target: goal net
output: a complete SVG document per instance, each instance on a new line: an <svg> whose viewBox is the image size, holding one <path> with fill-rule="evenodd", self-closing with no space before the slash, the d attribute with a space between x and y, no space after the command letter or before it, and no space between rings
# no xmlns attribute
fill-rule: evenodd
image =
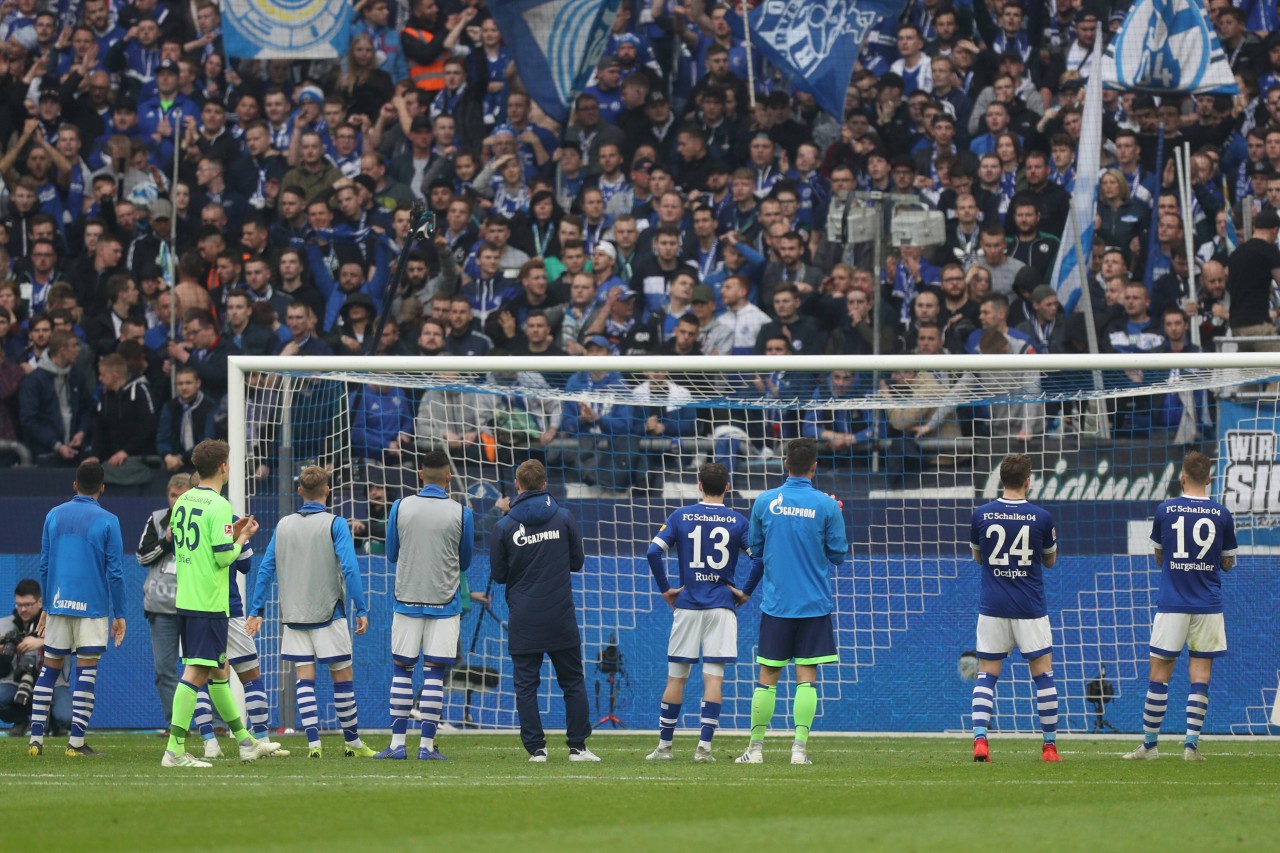
<svg viewBox="0 0 1280 853"><path fill-rule="evenodd" d="M1147 642L1159 575L1147 539L1154 507L1177 491L1180 461L1190 448L1216 459L1215 491L1235 512L1244 556L1226 585L1231 654L1215 670L1211 731L1264 731L1280 655L1267 604L1280 536L1280 495L1275 382L1280 362L1264 353L1148 356L642 357L510 358L232 358L230 402L233 505L261 520L260 553L278 518L298 508L295 477L309 463L330 469L333 511L353 522L371 614L369 633L355 640L355 674L363 726L388 727L389 654L394 568L385 558L385 521L393 501L418 489L417 461L426 450L443 447L452 458L452 494L476 515L476 540L457 661L446 681L445 722L457 727L512 728L517 725L505 632L507 610L502 587L488 582L487 540L519 463L533 457L547 464L551 493L576 516L586 540L587 565L573 580L593 719L602 727L653 728L667 669L665 649L672 616L651 579L645 549L672 509L698 500L697 469L707 461L721 462L731 470L730 506L748 514L755 495L781 483L784 442L805 435L821 442L817 487L841 498L852 555L832 572L840 662L821 668L820 729L830 731L947 731L968 727L978 576L968 550L972 507L999 495L997 468L1007 452L1027 452L1035 465L1030 498L1049 509L1057 522L1061 557L1046 578L1064 731L1137 730L1146 680ZM722 720L726 728L749 727L759 594L739 611L739 663L726 671ZM1015 656L1002 677L991 728L1006 732L1039 730L1028 666ZM272 603L260 642L277 725L293 727L292 674L278 658L279 622ZM542 686L542 711L548 727L563 726L563 711L548 668ZM331 728L337 724L326 682L316 689ZM790 712L790 689L784 680L776 723ZM688 701L681 726L696 726L697 703Z"/></svg>

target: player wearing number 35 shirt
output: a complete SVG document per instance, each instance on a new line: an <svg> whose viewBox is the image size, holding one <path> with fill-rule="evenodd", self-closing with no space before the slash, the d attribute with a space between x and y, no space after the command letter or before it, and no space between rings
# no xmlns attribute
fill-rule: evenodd
<svg viewBox="0 0 1280 853"><path fill-rule="evenodd" d="M1233 518L1225 506L1206 497L1212 463L1205 455L1192 451L1184 459L1181 476L1182 496L1164 502L1156 509L1151 534L1157 564L1161 566L1161 579L1150 643L1150 678L1144 708L1144 742L1123 757L1134 760L1158 758L1157 742L1168 701L1168 683L1184 645L1188 646L1190 686L1186 710L1185 760L1204 760L1197 746L1207 709L1208 687L1214 657L1226 654L1227 646L1221 591L1222 573L1234 568L1237 545Z"/></svg>
<svg viewBox="0 0 1280 853"><path fill-rule="evenodd" d="M660 593L674 612L668 650L669 672L659 711L659 744L647 760L670 760L673 756L673 735L679 719L684 689L693 663L703 662L704 693L700 716L701 732L694 758L695 762L712 762L711 742L719 721L725 665L737 661L737 620L735 608L748 598L734 584L739 555L748 553L749 519L723 505L729 482L727 468L716 462L701 466L698 481L704 500L673 512L650 544L646 556ZM677 553L679 574L675 587L668 578L664 563L672 549Z"/></svg>
<svg viewBox="0 0 1280 853"><path fill-rule="evenodd" d="M1056 532L1049 512L1026 501L1030 484L1031 460L1026 454L1006 456L999 467L1003 496L974 510L971 525L971 550L982 567L976 647L980 671L972 693L974 761L989 762L988 727L993 710L995 689L1005 656L1016 646L1029 664L1035 687L1037 707L1043 735L1042 761L1060 761L1056 748L1058 697L1052 669L1052 635L1044 597L1043 570L1052 566L1057 558Z"/></svg>

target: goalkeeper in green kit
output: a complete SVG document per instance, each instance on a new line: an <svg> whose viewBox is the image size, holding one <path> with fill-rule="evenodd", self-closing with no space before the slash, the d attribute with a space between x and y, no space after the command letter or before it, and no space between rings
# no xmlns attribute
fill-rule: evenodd
<svg viewBox="0 0 1280 853"><path fill-rule="evenodd" d="M204 440L193 449L191 457L202 484L185 492L175 505L169 520L173 536L177 586L176 605L184 671L175 693L169 740L162 761L162 767L207 768L213 766L186 753L185 740L200 688L208 683L210 700L239 743L241 760L249 762L273 752L279 745L255 739L244 727L229 685L226 653L229 617L229 570L259 526L250 515L233 523L232 506L220 493L228 479L228 444L222 441Z"/></svg>

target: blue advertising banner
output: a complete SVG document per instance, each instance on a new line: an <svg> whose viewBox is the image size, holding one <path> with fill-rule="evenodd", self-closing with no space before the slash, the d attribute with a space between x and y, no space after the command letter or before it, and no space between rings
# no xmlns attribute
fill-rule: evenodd
<svg viewBox="0 0 1280 853"><path fill-rule="evenodd" d="M1214 495L1232 512L1240 545L1280 546L1280 406L1274 401L1260 401L1247 405L1225 399L1219 406L1219 447L1215 473Z"/></svg>

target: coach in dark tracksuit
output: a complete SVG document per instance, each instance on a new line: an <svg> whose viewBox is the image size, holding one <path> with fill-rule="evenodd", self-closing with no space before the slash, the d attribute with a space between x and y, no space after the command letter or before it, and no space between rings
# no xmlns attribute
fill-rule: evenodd
<svg viewBox="0 0 1280 853"><path fill-rule="evenodd" d="M571 573L582 570L585 554L577 525L546 490L546 470L540 462L530 459L519 466L516 473L517 496L511 503L507 516L497 523L489 542L492 581L506 586L509 609L508 644L513 664L516 705L521 727L521 739L533 762L546 761L546 742L540 716L538 695L543 657L549 654L565 703L570 761L598 761L597 757L586 748L586 739L591 733L580 637L572 593Z"/></svg>

